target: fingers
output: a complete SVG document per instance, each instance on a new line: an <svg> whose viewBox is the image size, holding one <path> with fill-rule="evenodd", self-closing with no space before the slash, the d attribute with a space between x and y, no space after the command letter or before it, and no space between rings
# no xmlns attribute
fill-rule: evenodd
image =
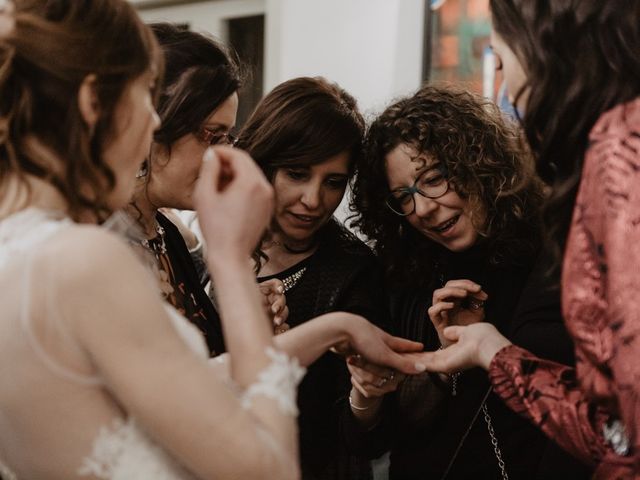
<svg viewBox="0 0 640 480"><path fill-rule="evenodd" d="M352 376L351 381L352 386L365 398L375 398L380 397L384 395L377 387L371 386L366 386L362 385Z"/></svg>
<svg viewBox="0 0 640 480"><path fill-rule="evenodd" d="M268 297L270 295L280 295L284 293L284 284L280 279L274 278L259 283L259 287L262 294Z"/></svg>
<svg viewBox="0 0 640 480"><path fill-rule="evenodd" d="M392 370L380 367L376 367L376 371L383 373L383 375L375 374L368 370L359 367L353 364L347 364L351 375L351 379L352 385L360 391L367 398L383 395L396 390L400 382L404 380L405 376Z"/></svg>
<svg viewBox="0 0 640 480"><path fill-rule="evenodd" d="M282 324L276 326L274 329L274 334L277 335L281 334L289 330L290 329L290 325L286 323L280 323Z"/></svg>
<svg viewBox="0 0 640 480"><path fill-rule="evenodd" d="M424 345L419 342L409 340L404 338L388 335L385 339L386 344L394 351L399 353L410 352L416 352L424 350Z"/></svg>
<svg viewBox="0 0 640 480"><path fill-rule="evenodd" d="M270 303L270 309L273 314L277 314L283 310L286 306L286 298L282 294L278 295L271 296L267 299Z"/></svg>
<svg viewBox="0 0 640 480"><path fill-rule="evenodd" d="M289 315L289 311L288 306L285 305L273 318L274 325L279 326L284 324L287 320Z"/></svg>
<svg viewBox="0 0 640 480"><path fill-rule="evenodd" d="M392 352L384 362L390 367L402 373L409 375L413 375L421 373L425 371L426 367L421 361L417 361L412 357L418 353L409 353L399 354Z"/></svg>
<svg viewBox="0 0 640 480"><path fill-rule="evenodd" d="M357 372L360 378L366 378L368 383L377 383L377 380L390 377L393 370L388 368L376 365L367 361L360 356L356 355L352 355L347 358L348 367L352 367L353 371Z"/></svg>
<svg viewBox="0 0 640 480"><path fill-rule="evenodd" d="M219 177L221 169L220 159L212 149L207 149L203 157L203 161L200 170L200 174L194 190L194 198L197 205L206 205L215 195L215 189L211 187L218 185Z"/></svg>
<svg viewBox="0 0 640 480"><path fill-rule="evenodd" d="M435 304L430 307L427 312L430 319L434 322L440 322L441 320L448 321L447 317L446 312L454 309L456 305L452 302L446 302L442 301Z"/></svg>
<svg viewBox="0 0 640 480"><path fill-rule="evenodd" d="M416 363L423 365L425 371L434 372L449 373L452 371L457 371L457 369L450 369L447 355L446 357L441 354L450 348L449 348L432 352L425 352L410 354L408 354L411 360Z"/></svg>
<svg viewBox="0 0 640 480"><path fill-rule="evenodd" d="M452 342L457 342L459 339L462 332L464 331L465 327L461 326L451 326L446 328L445 328L443 333L446 339Z"/></svg>
<svg viewBox="0 0 640 480"><path fill-rule="evenodd" d="M385 389L379 388L375 386L370 384L364 385L360 384L352 375L351 380L352 386L358 390L363 397L368 398L378 398L383 396L388 393Z"/></svg>
<svg viewBox="0 0 640 480"><path fill-rule="evenodd" d="M263 302L267 310L268 315L272 318L275 325L280 325L285 322L289 314L289 310L286 304L286 297L284 294L284 287L279 279L272 279L261 283L258 285L263 296Z"/></svg>
<svg viewBox="0 0 640 480"><path fill-rule="evenodd" d="M481 286L473 281L465 279L455 279L453 280L449 280L445 285L445 287L451 287L458 288L466 290L471 293L479 293L481 290Z"/></svg>
<svg viewBox="0 0 640 480"><path fill-rule="evenodd" d="M469 280L451 280L446 283L445 286L434 291L433 298L433 304L450 299L462 299L472 297L485 302L488 298L488 294L481 289L481 286Z"/></svg>

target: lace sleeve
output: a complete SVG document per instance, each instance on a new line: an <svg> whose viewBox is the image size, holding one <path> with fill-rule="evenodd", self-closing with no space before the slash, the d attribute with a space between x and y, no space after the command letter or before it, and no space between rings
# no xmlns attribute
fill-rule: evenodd
<svg viewBox="0 0 640 480"><path fill-rule="evenodd" d="M304 376L306 369L301 366L296 358L291 358L284 352L267 347L266 354L271 360L270 364L263 370L259 373L257 381L250 385L243 393L241 397L241 401L244 408L250 408L252 403L257 396L262 396L272 399L276 401L281 412L293 416L298 414L296 402L297 387Z"/></svg>
<svg viewBox="0 0 640 480"><path fill-rule="evenodd" d="M286 353L267 346L266 353L271 360L270 364L258 374L256 381L243 390L234 383L230 376L230 354L224 354L209 360L210 364L224 379L236 394L244 408L249 410L259 395L276 401L280 412L286 415L294 416L298 414L296 401L298 385L306 373L306 369L300 365L297 359L289 357Z"/></svg>

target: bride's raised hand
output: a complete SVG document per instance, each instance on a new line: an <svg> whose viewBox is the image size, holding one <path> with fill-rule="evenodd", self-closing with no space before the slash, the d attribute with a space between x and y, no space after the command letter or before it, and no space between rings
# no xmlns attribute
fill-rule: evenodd
<svg viewBox="0 0 640 480"><path fill-rule="evenodd" d="M243 261L250 256L258 243L270 221L273 209L273 189L258 167L248 154L240 150L222 146L218 146L206 150L194 194L194 200L198 213L200 226L207 244L209 257L213 251L220 256L241 257Z"/></svg>

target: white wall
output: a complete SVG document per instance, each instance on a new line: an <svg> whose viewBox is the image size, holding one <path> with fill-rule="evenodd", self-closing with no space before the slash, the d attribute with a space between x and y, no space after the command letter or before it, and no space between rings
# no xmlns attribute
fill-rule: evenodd
<svg viewBox="0 0 640 480"><path fill-rule="evenodd" d="M222 39L228 38L225 21L230 18L235 18L243 16L259 15L265 13L265 0L216 0L214 1L189 3L171 6L146 9L142 9L138 12L146 23L161 21L166 21L174 23L189 23L191 30L201 32L208 32Z"/></svg>
<svg viewBox="0 0 640 480"><path fill-rule="evenodd" d="M388 102L390 98L418 88L421 78L423 19L423 0L266 0L266 34L267 38L265 84L267 90L286 79L302 75L322 75L340 84L358 99L362 109L366 111L377 110Z"/></svg>
<svg viewBox="0 0 640 480"><path fill-rule="evenodd" d="M357 98L364 112L379 111L392 97L412 91L419 86L421 75L424 0L212 0L162 7L141 9L140 13L145 22L164 21L190 23L192 30L209 32L223 39L227 37L225 19L265 13L265 63L264 90L268 91L283 80L302 75L321 75L340 84Z"/></svg>

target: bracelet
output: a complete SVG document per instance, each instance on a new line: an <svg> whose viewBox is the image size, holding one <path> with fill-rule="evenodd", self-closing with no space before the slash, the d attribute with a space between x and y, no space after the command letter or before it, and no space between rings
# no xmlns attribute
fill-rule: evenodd
<svg viewBox="0 0 640 480"><path fill-rule="evenodd" d="M349 404L351 408L357 411L363 411L367 410L371 408L371 406L361 407L358 406L353 403L351 395L349 395Z"/></svg>

